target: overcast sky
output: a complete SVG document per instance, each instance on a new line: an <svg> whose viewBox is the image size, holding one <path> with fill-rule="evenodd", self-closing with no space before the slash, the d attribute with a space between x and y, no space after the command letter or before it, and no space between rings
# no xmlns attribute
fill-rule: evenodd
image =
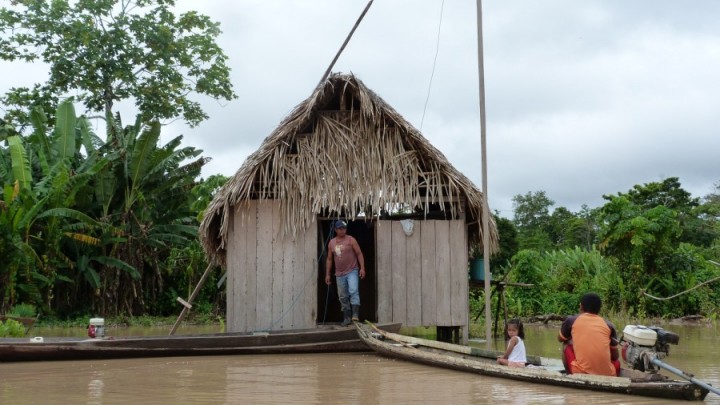
<svg viewBox="0 0 720 405"><path fill-rule="evenodd" d="M483 2L487 120L489 202L492 209L511 219L513 195L542 190L558 205L577 212L583 203L595 208L603 204L602 195L626 191L635 185L678 176L684 188L698 198L709 193L720 179L720 23L720 2L713 0L676 1L654 0L487 0ZM211 119L192 129L177 121L162 130L165 141L183 133L186 144L197 147L214 160L203 171L204 176L219 173L231 176L292 109L309 96L368 1L364 0L178 0L178 10L195 9L221 23L223 34L218 40L230 59L231 78L239 99L226 103L203 100ZM481 188L480 131L475 0L376 0L333 70L354 74L415 126L460 170ZM42 68L22 68L22 79L43 80ZM0 76L0 92L18 83L19 75Z"/></svg>

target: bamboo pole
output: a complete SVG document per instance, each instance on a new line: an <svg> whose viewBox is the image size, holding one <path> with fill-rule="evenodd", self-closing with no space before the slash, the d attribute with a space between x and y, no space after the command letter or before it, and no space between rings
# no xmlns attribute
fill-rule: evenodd
<svg viewBox="0 0 720 405"><path fill-rule="evenodd" d="M361 14L353 27L342 45L336 54L334 58L323 75L318 85L319 86L326 80L340 55L348 43L357 28L372 4L374 0L370 0Z"/></svg>
<svg viewBox="0 0 720 405"><path fill-rule="evenodd" d="M483 255L484 263L485 320L486 344L487 349L491 348L492 341L491 330L491 316L490 282L491 274L490 270L489 253L490 236L489 225L489 214L487 175L487 161L486 128L485 93L484 72L483 40L482 31L482 0L477 0L477 33L478 55L479 100L481 135L481 154L482 176L483 207L482 212Z"/></svg>
<svg viewBox="0 0 720 405"><path fill-rule="evenodd" d="M187 301L185 301L178 297L178 301L184 306L178 318L169 333L169 335L173 335L176 331L182 321L192 307L192 303L198 294L205 282L210 273L213 266L209 264L206 269L198 283Z"/></svg>

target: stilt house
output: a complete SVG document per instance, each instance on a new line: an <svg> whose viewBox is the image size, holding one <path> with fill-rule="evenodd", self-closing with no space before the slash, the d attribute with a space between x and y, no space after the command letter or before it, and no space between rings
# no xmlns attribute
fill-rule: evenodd
<svg viewBox="0 0 720 405"><path fill-rule="evenodd" d="M465 326L468 322L468 253L470 247L482 245L483 194L471 181L451 165L442 153L430 144L410 123L353 75L333 74L316 88L312 95L295 108L218 192L208 208L200 229L202 243L210 262L224 267L227 273L227 328L229 332L306 328L341 319L335 284L325 286L325 252L334 220L340 218L348 221L348 233L357 239L365 257L367 276L361 283L361 318L379 322L401 322L407 326ZM497 247L497 232L491 217L491 252Z"/></svg>

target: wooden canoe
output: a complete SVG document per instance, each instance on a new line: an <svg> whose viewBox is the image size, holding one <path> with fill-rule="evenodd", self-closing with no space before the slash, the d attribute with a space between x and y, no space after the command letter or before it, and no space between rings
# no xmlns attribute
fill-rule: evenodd
<svg viewBox="0 0 720 405"><path fill-rule="evenodd" d="M0 362L99 359L212 355L343 352L368 351L367 346L359 339L355 328L332 325L326 325L304 330L282 330L267 332L245 333L229 333L135 337L106 337L101 339L36 337L28 338L12 338L0 339ZM400 329L400 323L379 325L384 330L396 332Z"/></svg>
<svg viewBox="0 0 720 405"><path fill-rule="evenodd" d="M356 324L359 336L369 347L381 355L428 365L492 376L528 382L614 393L637 395L671 399L694 400L703 400L709 391L690 382L673 380L663 375L645 373L623 368L621 377L613 377L575 374L568 375L561 371L563 367L561 360L528 356L528 361L531 365L525 368L513 368L496 364L496 359L502 352L490 351L477 348L411 337L381 330L371 325Z"/></svg>

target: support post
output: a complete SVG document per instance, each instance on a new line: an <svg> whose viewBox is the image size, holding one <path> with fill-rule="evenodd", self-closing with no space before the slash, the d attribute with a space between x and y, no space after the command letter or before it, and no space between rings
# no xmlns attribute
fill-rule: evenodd
<svg viewBox="0 0 720 405"><path fill-rule="evenodd" d="M195 288L186 302L179 297L178 296L178 301L183 305L183 309L169 333L169 335L173 335L176 331L182 321L189 311L192 306L192 303L198 294L205 282L210 273L213 266L209 264Z"/></svg>
<svg viewBox="0 0 720 405"><path fill-rule="evenodd" d="M486 124L485 101L484 64L482 26L482 0L477 0L477 28L478 62L479 96L481 139L482 189L483 195L482 226L483 249L485 278L484 288L485 294L485 318L486 346L488 350L492 348L491 322L491 318L490 279L491 281L489 243L490 243L489 220L490 214L488 200L487 165Z"/></svg>

